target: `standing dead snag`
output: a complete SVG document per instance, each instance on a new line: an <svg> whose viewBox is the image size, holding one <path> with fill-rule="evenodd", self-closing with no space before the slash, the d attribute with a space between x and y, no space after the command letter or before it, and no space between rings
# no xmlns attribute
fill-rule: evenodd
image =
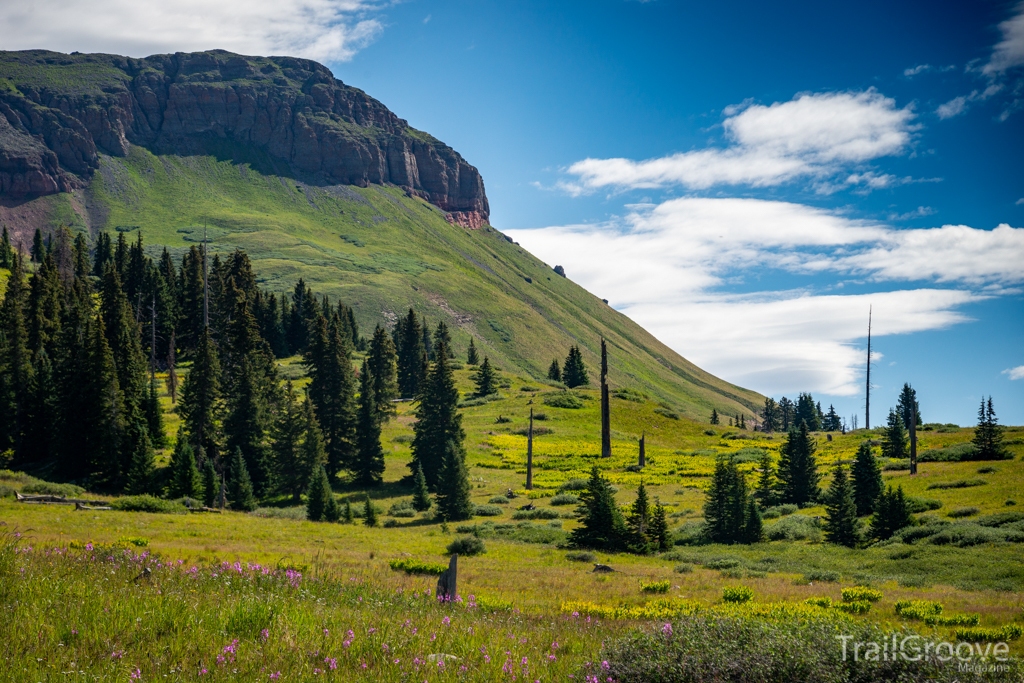
<svg viewBox="0 0 1024 683"><path fill-rule="evenodd" d="M610 428L610 414L609 393L607 379L608 368L606 343L604 339L601 340L601 413L602 425L601 430L602 446L601 457L606 458L611 457Z"/></svg>
<svg viewBox="0 0 1024 683"><path fill-rule="evenodd" d="M638 464L640 468L644 468L646 463L645 452L645 434L642 435L639 441L639 455Z"/></svg>
<svg viewBox="0 0 1024 683"><path fill-rule="evenodd" d="M448 569L442 572L439 576L436 591L436 599L448 602L455 600L457 594L457 564L458 554L455 553L451 556Z"/></svg>
<svg viewBox="0 0 1024 683"><path fill-rule="evenodd" d="M528 434L527 455L526 490L532 490L533 486L533 475L532 471L533 461L533 407L530 411Z"/></svg>

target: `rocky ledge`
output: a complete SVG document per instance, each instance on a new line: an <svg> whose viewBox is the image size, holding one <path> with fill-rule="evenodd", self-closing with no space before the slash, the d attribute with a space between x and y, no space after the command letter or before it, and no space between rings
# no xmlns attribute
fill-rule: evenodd
<svg viewBox="0 0 1024 683"><path fill-rule="evenodd" d="M224 142L251 147L288 166L291 172L332 184L393 184L443 209L454 224L475 229L488 222L489 209L481 175L454 150L430 135L414 129L378 101L336 79L327 67L309 60L286 57L246 57L222 51L160 55L139 59L103 54L66 54L36 50L0 53L0 197L30 197L73 190L86 184L99 163L99 153L126 156L132 143L159 153L196 153L223 148Z"/></svg>

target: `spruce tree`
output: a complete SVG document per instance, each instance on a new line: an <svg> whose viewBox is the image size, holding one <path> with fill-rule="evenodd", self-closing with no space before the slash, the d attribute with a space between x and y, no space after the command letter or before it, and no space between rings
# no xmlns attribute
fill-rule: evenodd
<svg viewBox="0 0 1024 683"><path fill-rule="evenodd" d="M203 491L203 484L192 447L188 442L183 433L179 431L178 439L171 457L170 466L171 479L168 492L171 498L178 498L185 497L198 499Z"/></svg>
<svg viewBox="0 0 1024 683"><path fill-rule="evenodd" d="M783 431L789 431L796 424L793 419L794 405L792 401L784 396L778 401L779 417L781 422L780 427Z"/></svg>
<svg viewBox="0 0 1024 683"><path fill-rule="evenodd" d="M354 519L354 515L351 504L350 500L346 499L344 506L342 510L342 514L341 519L346 523L352 524Z"/></svg>
<svg viewBox="0 0 1024 683"><path fill-rule="evenodd" d="M904 424L903 419L895 409L890 409L886 426L883 431L882 446L882 456L893 459L903 459L908 457L909 446L906 428Z"/></svg>
<svg viewBox="0 0 1024 683"><path fill-rule="evenodd" d="M429 509L432 505L432 501L422 467L418 465L415 472L413 485L414 487L412 503L413 508L419 512L423 512Z"/></svg>
<svg viewBox="0 0 1024 683"><path fill-rule="evenodd" d="M448 354L449 359L454 359L455 356L452 350L452 342L449 330L444 321L439 321L437 326L433 334L432 344L435 349L443 344ZM432 356L431 360L435 359Z"/></svg>
<svg viewBox="0 0 1024 683"><path fill-rule="evenodd" d="M1013 458L1004 444L1004 429L998 422L994 409L992 397L990 395L987 400L983 398L979 409L979 418L973 439L974 452L970 457L977 460L997 460Z"/></svg>
<svg viewBox="0 0 1024 683"><path fill-rule="evenodd" d="M758 481L754 496L765 509L775 504L776 500L776 492L778 484L776 479L775 472L770 453L766 450L762 450L758 465L759 473Z"/></svg>
<svg viewBox="0 0 1024 683"><path fill-rule="evenodd" d="M378 520L376 510L369 495L366 494L364 504L364 525L370 527L376 527Z"/></svg>
<svg viewBox="0 0 1024 683"><path fill-rule="evenodd" d="M896 411L901 417L903 421L905 429L909 431L913 421L919 428L923 423L920 407L917 398L916 391L906 382L902 389L897 402Z"/></svg>
<svg viewBox="0 0 1024 683"><path fill-rule="evenodd" d="M840 463L834 471L833 478L826 495L826 518L824 526L826 538L829 542L850 547L856 547L860 540L854 491L847 476L845 468Z"/></svg>
<svg viewBox="0 0 1024 683"><path fill-rule="evenodd" d="M870 527L870 535L877 540L884 540L890 538L901 529L912 524L913 520L908 503L901 486L895 490L890 486L879 496Z"/></svg>
<svg viewBox="0 0 1024 683"><path fill-rule="evenodd" d="M32 245L30 251L31 261L38 263L42 262L45 251L42 234L40 229L36 228L34 232Z"/></svg>
<svg viewBox="0 0 1024 683"><path fill-rule="evenodd" d="M817 471L817 463L814 455L815 447L810 435L806 421L801 420L799 427L791 430L788 435L787 441L780 450L781 455L777 474L780 484L782 502L803 506L816 501L820 494L819 486L820 476Z"/></svg>
<svg viewBox="0 0 1024 683"><path fill-rule="evenodd" d="M381 430L374 392L375 383L367 360L364 360L361 370L357 428L356 429L356 455L353 471L357 483L366 486L376 486L382 483L385 466L384 453L381 443Z"/></svg>
<svg viewBox="0 0 1024 683"><path fill-rule="evenodd" d="M229 477L228 484L228 496L232 510L251 511L256 509L257 505L252 482L241 449L236 447L233 455L228 473Z"/></svg>
<svg viewBox="0 0 1024 683"><path fill-rule="evenodd" d="M0 236L0 268L7 269L12 269L14 258L14 252L9 237L7 226L2 226L2 236Z"/></svg>
<svg viewBox="0 0 1024 683"><path fill-rule="evenodd" d="M809 431L813 432L821 430L820 408L814 401L810 393L800 393L798 399L795 410L794 423L798 425L802 422L806 422Z"/></svg>
<svg viewBox="0 0 1024 683"><path fill-rule="evenodd" d="M339 318L334 314L330 323L321 315L317 315L311 328L304 361L310 377L309 392L325 440L328 457L327 469L329 476L336 477L341 470L352 468L356 452L356 430L357 414L355 400L355 380L351 362L351 350L346 338L341 334Z"/></svg>
<svg viewBox="0 0 1024 683"><path fill-rule="evenodd" d="M396 412L394 401L399 397L397 378L397 358L395 348L391 338L383 328L378 325L374 331L367 358L370 371L374 381L374 394L378 420L382 424L388 421Z"/></svg>
<svg viewBox="0 0 1024 683"><path fill-rule="evenodd" d="M883 484L881 470L871 448L870 442L865 441L860 444L852 470L852 484L854 491L854 498L858 517L874 513L876 502L883 491Z"/></svg>
<svg viewBox="0 0 1024 683"><path fill-rule="evenodd" d="M429 488L434 491L439 491L440 473L450 441L454 443L457 451L461 452L465 434L461 425L462 416L457 412L458 392L447 356L446 349L440 349L436 360L427 377L421 392L420 401L416 411L417 421L414 426L414 438L412 444L412 459L408 467L414 472L421 466Z"/></svg>
<svg viewBox="0 0 1024 683"><path fill-rule="evenodd" d="M297 502L307 487L311 471L303 469L301 455L302 441L306 428L306 417L304 413L305 402L299 403L293 383L289 380L285 385L281 406L274 427L273 451L276 474L275 478L279 491L291 495L293 500Z"/></svg>
<svg viewBox="0 0 1024 683"><path fill-rule="evenodd" d="M748 501L746 510L744 527L741 536L741 542L747 544L760 543L763 539L763 523L759 507L752 496Z"/></svg>
<svg viewBox="0 0 1024 683"><path fill-rule="evenodd" d="M709 423L713 425L717 425L720 424L720 419L716 409L713 407L710 418Z"/></svg>
<svg viewBox="0 0 1024 683"><path fill-rule="evenodd" d="M622 515L615 501L610 483L601 475L599 469L593 466L587 488L580 496L580 505L577 509L579 524L569 535L569 545L576 548L589 548L608 551L617 551L624 548L627 537L627 533Z"/></svg>
<svg viewBox="0 0 1024 683"><path fill-rule="evenodd" d="M578 346L574 345L570 349L562 369L562 380L565 385L570 388L588 385L589 381L587 370Z"/></svg>
<svg viewBox="0 0 1024 683"><path fill-rule="evenodd" d="M734 459L730 457L718 459L706 497L704 510L705 524L705 534L711 542L722 543L731 543L742 542L748 504L747 486L744 475L740 472Z"/></svg>
<svg viewBox="0 0 1024 683"><path fill-rule="evenodd" d="M467 365L476 365L479 363L479 359L476 347L475 346L474 340L471 336L467 353Z"/></svg>
<svg viewBox="0 0 1024 683"><path fill-rule="evenodd" d="M307 490L307 518L311 521L324 521L329 501L333 496L325 468L321 465L315 471L309 482L309 486Z"/></svg>
<svg viewBox="0 0 1024 683"><path fill-rule="evenodd" d="M648 534L652 543L652 550L657 551L661 551L668 550L670 546L669 530L666 511L658 498L656 500L652 515Z"/></svg>
<svg viewBox="0 0 1024 683"><path fill-rule="evenodd" d="M203 471L203 503L205 507L211 508L215 506L219 487L219 482L212 458L204 458Z"/></svg>
<svg viewBox="0 0 1024 683"><path fill-rule="evenodd" d="M827 432L833 432L842 430L842 426L840 418L835 410L834 406L830 404L829 411L825 416L822 428Z"/></svg>
<svg viewBox="0 0 1024 683"><path fill-rule="evenodd" d="M471 491L468 472L465 461L465 453L460 442L449 440L446 445L436 487L436 498L438 514L443 521L450 522L468 520L473 516L474 507L470 499ZM443 345L437 352L439 363L444 350Z"/></svg>
<svg viewBox="0 0 1024 683"><path fill-rule="evenodd" d="M426 373L426 361L427 355L423 340L423 329L414 311L410 308L406 317L399 321L397 350L397 379L400 396L407 399L415 398L418 394Z"/></svg>
<svg viewBox="0 0 1024 683"><path fill-rule="evenodd" d="M308 397L303 404L301 414L304 427L304 433L295 472L294 486L307 486L309 482L317 471L326 467L328 459L323 436L311 402Z"/></svg>
<svg viewBox="0 0 1024 683"><path fill-rule="evenodd" d="M106 336L102 314L98 312L88 331L88 352L86 356L86 372L82 373L82 383L81 404L77 406L79 423L77 433L77 460L80 464L76 471L86 472L92 485L112 489L116 487L120 474L120 459L115 455L119 452L124 428L124 417L123 404L112 353Z"/></svg>
<svg viewBox="0 0 1024 683"><path fill-rule="evenodd" d="M156 377L151 377L145 402L143 409L143 416L154 447L157 448L162 448L166 445L167 439L164 431L163 416L163 412L160 404Z"/></svg>
<svg viewBox="0 0 1024 683"><path fill-rule="evenodd" d="M207 458L215 458L218 452L218 415L220 408L220 365L216 348L209 330L205 329L200 333L192 367L185 379L182 390L182 397L178 410L182 417L185 430L194 446L202 448Z"/></svg>
<svg viewBox="0 0 1024 683"><path fill-rule="evenodd" d="M497 393L496 382L496 376L487 356L485 356L483 362L476 373L474 378L477 390L476 394L481 397Z"/></svg>
<svg viewBox="0 0 1024 683"><path fill-rule="evenodd" d="M551 364L548 370L548 379L558 382L562 381L562 375L559 363L557 358L552 360Z"/></svg>
<svg viewBox="0 0 1024 683"><path fill-rule="evenodd" d="M652 517L652 512L649 499L642 481L641 481L637 491L637 496L631 507L625 521L629 536L629 546L635 553L646 554L652 550L652 540L650 534L650 529Z"/></svg>
<svg viewBox="0 0 1024 683"><path fill-rule="evenodd" d="M154 459L154 454L145 424L141 421L137 420L128 425L125 431L125 442L127 447L126 462L124 468L124 491L130 494L141 494L149 492L153 473L155 468Z"/></svg>

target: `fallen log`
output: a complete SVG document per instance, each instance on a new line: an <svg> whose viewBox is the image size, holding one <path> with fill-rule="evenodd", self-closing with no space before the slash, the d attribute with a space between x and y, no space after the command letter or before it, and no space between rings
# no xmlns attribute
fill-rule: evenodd
<svg viewBox="0 0 1024 683"><path fill-rule="evenodd" d="M98 510L111 510L114 509L110 506L100 505L98 506L86 505L80 502L75 503L76 510L83 510L87 511Z"/></svg>
<svg viewBox="0 0 1024 683"><path fill-rule="evenodd" d="M19 502L38 503L73 504L94 505L109 505L105 501L68 498L64 496L58 496L50 494L26 495L16 492L16 498Z"/></svg>
<svg viewBox="0 0 1024 683"><path fill-rule="evenodd" d="M198 513L202 512L213 513L222 513L222 509L207 507L203 507L193 508L187 508L188 511L192 513Z"/></svg>

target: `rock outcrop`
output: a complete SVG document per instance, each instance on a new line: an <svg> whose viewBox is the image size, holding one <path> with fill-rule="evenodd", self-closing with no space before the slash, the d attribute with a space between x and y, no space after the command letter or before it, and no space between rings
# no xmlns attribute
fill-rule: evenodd
<svg viewBox="0 0 1024 683"><path fill-rule="evenodd" d="M124 157L135 144L159 153L224 153L225 144L254 149L293 174L331 184L395 184L448 212L450 222L476 229L488 221L489 209L480 173L454 150L428 134L416 130L361 90L343 84L324 66L309 60L285 57L245 57L222 51L160 55L139 59L103 54L65 54L37 50L0 53L0 196L29 197L68 191L86 184L99 163L99 153Z"/></svg>

